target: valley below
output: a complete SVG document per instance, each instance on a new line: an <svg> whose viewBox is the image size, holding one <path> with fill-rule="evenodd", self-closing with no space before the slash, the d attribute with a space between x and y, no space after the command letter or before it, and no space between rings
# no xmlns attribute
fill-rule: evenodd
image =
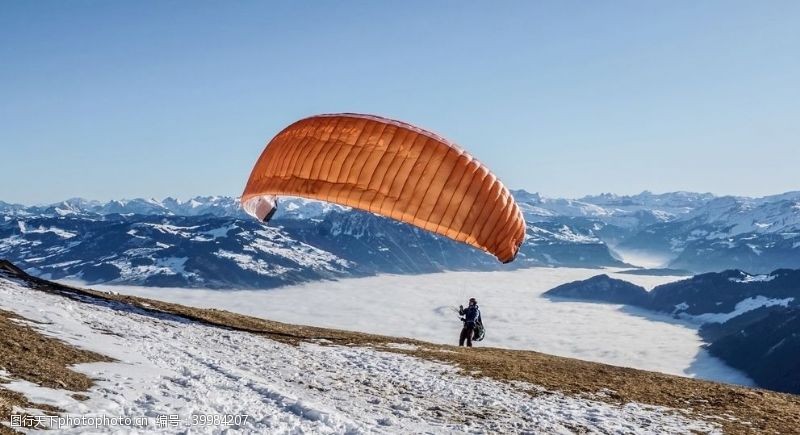
<svg viewBox="0 0 800 435"><path fill-rule="evenodd" d="M708 354L698 333L699 324L646 310L618 305L566 300L556 301L541 296L545 291L564 283L588 278L602 272L634 282L649 289L661 284L685 278L672 276L625 275L614 269L605 270L570 268L532 268L505 272L451 272L415 275L387 275L316 282L267 290L223 290L102 285L90 286L98 289L205 308L222 309L241 314L291 323L417 339L443 344L456 344L461 325L455 310L470 297L477 297L487 329L486 339L478 345L539 352L676 375L746 385L753 385L750 378Z"/></svg>

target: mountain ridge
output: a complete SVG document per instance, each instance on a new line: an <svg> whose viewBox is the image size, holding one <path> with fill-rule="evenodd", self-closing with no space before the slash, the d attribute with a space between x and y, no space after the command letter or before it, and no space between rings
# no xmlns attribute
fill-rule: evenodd
<svg viewBox="0 0 800 435"><path fill-rule="evenodd" d="M701 274L685 279L657 286L650 291L626 281L599 275L586 280L563 284L545 292L545 296L619 304L625 304L668 314L701 325L700 334L707 343L709 351L733 367L743 371L762 387L796 394L800 393L800 376L795 369L800 350L800 338L797 333L800 326L800 270L778 269L769 274L755 275L738 270Z"/></svg>
<svg viewBox="0 0 800 435"><path fill-rule="evenodd" d="M365 212L318 201L295 198L282 199L273 221L265 227L246 216L234 197L208 196L181 200L170 198L97 201L75 198L53 204L30 207L0 202L0 254L25 265L26 270L55 278L86 278L91 282L111 282L169 286L193 286L266 288L318 279L331 279L380 273L423 273L450 270L498 270L499 266L479 252L466 249L432 234ZM536 266L565 267L628 267L624 254L641 252L665 258L663 266L698 273L736 268L762 274L779 267L800 267L800 191L758 198L718 197L705 193L676 192L661 194L646 192L628 196L605 194L573 200L546 197L518 189L513 192L529 226L518 258L509 268ZM328 259L316 264L298 260L304 252L314 252ZM366 238L356 235L358 224L371 228ZM140 276L126 275L128 269L141 271ZM209 250L209 245L225 245ZM336 231L350 226L346 233ZM63 268L70 275L60 276ZM414 246L403 245L411 239Z"/></svg>

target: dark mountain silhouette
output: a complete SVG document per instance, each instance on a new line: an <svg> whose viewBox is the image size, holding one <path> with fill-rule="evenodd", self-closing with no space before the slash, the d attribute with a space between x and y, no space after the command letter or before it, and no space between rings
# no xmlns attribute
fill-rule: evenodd
<svg viewBox="0 0 800 435"><path fill-rule="evenodd" d="M701 323L700 334L708 344L708 350L731 366L743 371L762 387L800 395L800 270L780 269L766 275L753 275L737 270L703 274L687 279L658 286L649 292L639 286L603 275L558 286L546 292L546 296L610 303L621 303L667 313Z"/></svg>

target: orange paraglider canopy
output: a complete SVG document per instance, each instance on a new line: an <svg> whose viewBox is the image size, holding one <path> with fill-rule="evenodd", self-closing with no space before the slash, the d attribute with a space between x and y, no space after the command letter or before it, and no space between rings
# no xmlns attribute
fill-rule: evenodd
<svg viewBox="0 0 800 435"><path fill-rule="evenodd" d="M310 117L293 123L278 134L269 142L254 166L241 199L243 209L264 222L275 213L277 196L294 196L320 200L352 207L396 219L473 246L491 253L504 263L513 261L524 238L525 223L519 208L507 188L487 168L458 146L430 132L406 123L370 115L352 114L330 114Z"/></svg>

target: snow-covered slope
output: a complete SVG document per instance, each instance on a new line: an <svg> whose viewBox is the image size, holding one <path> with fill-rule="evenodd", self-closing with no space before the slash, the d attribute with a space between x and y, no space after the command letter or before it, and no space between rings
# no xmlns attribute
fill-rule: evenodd
<svg viewBox="0 0 800 435"><path fill-rule="evenodd" d="M0 277L0 308L19 314L31 328L74 345L114 357L116 361L78 365L74 368L96 380L80 401L70 391L51 389L17 379L0 386L21 392L34 402L61 407L64 416L119 417L144 418L139 427L101 426L91 431L101 433L128 430L151 433L218 433L226 429L251 433L714 433L733 428L785 428L797 412L793 400L768 393L565 360L561 363L597 373L587 378L598 383L581 391L577 381L586 375L573 370L569 378L554 377L547 382L565 382L557 388L546 388L534 382L473 375L468 367L459 367L450 362L448 355L492 357L492 349L466 351L418 342L395 342L379 336L365 337L350 335L357 344L347 344L346 332L327 331L332 340L308 338L289 343L227 327L223 328L179 315L151 301L124 301L67 289L31 290L23 280ZM652 384L661 385L669 394L642 397L676 397L674 408L624 399L626 393L598 385L625 386L618 376L644 383L633 391L649 390ZM239 416L235 426L190 424L199 416ZM85 433L87 428L70 425L60 428L59 433ZM158 425L162 416L177 415L177 425ZM503 357L535 357L537 361L548 361L545 356L518 354ZM712 404L708 398L735 396L739 401L718 400ZM35 408L16 408L14 412L43 413ZM295 327L295 333L309 330ZM323 337L327 330L315 331ZM607 376L607 383L596 376Z"/></svg>
<svg viewBox="0 0 800 435"><path fill-rule="evenodd" d="M562 268L531 268L513 271L433 273L409 276L397 275L341 279L334 282L313 282L266 291L252 290L215 290L101 285L94 288L203 308L220 308L228 311L290 323L350 330L396 337L405 337L443 344L456 344L462 326L454 310L471 297L477 298L487 330L486 339L479 345L506 349L535 350L549 354L688 377L749 386L754 384L745 375L708 354L695 324L674 319L668 314L659 314L640 309L623 309L618 305L593 304L582 301L554 301L540 295L547 290L562 283L597 275L596 269ZM614 277L623 277L648 288L680 278L665 276L621 275L605 270Z"/></svg>
<svg viewBox="0 0 800 435"><path fill-rule="evenodd" d="M27 218L0 225L0 256L15 260L32 273L48 277L81 279L90 282L117 282L162 285L221 287L237 285L248 287L273 287L281 284L349 275L352 264L330 252L315 247L294 238L279 227L264 226L254 221L204 215L195 217L181 216L151 216L137 215L130 217L115 215L104 219L90 219L72 216L53 218Z"/></svg>
<svg viewBox="0 0 800 435"><path fill-rule="evenodd" d="M58 406L69 416L144 417L146 422L134 429L166 433L185 433L196 415L240 415L236 429L247 432L272 433L424 433L506 433L510 432L567 433L578 430L584 433L654 433L721 432L719 422L731 419L727 415L703 420L684 411L627 401L621 404L589 394L570 395L525 382L502 382L489 377L477 378L454 366L388 350L394 348L411 350L424 345L388 344L381 347L332 345L322 342L283 343L250 333L205 325L179 316L150 311L122 303L86 297L68 298L31 289L17 280L0 277L0 307L28 319L29 325L44 334L114 357L116 362L83 364L75 368L96 380L83 401L74 399L69 391L49 389L18 380L3 386L26 394L32 401ZM159 416L178 415L178 426L158 427ZM193 426L192 432L218 432L226 426ZM84 433L86 427L61 427L59 433ZM126 428L102 426L95 431L115 432ZM35 409L26 409L30 414L42 414Z"/></svg>

